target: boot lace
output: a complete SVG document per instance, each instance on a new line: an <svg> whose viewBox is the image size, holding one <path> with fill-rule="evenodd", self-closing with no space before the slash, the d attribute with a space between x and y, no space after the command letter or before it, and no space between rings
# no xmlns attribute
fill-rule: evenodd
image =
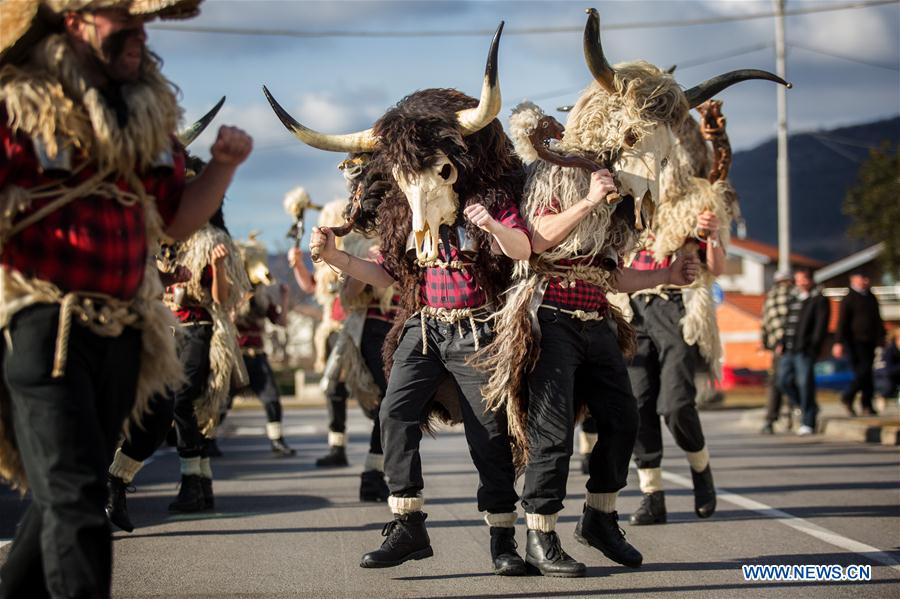
<svg viewBox="0 0 900 599"><path fill-rule="evenodd" d="M400 537L402 534L403 528L400 520L395 519L385 524L382 530L382 536L386 537L382 545L383 548L392 548L400 541Z"/></svg>

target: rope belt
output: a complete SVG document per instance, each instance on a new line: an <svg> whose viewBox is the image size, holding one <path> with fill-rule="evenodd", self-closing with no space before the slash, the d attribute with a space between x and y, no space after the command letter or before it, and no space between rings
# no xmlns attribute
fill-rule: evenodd
<svg viewBox="0 0 900 599"><path fill-rule="evenodd" d="M64 295L60 303L60 311L52 374L53 379L64 377L68 351L68 345L73 317L77 317L80 324L87 327L93 332L101 336L110 337L120 336L125 326L134 324L140 317L131 310L131 302L121 300L102 294L72 292Z"/></svg>
<svg viewBox="0 0 900 599"><path fill-rule="evenodd" d="M474 263L470 262L465 262L460 260L444 261L436 257L435 259L426 261L420 260L416 260L416 265L422 268L432 268L451 269L463 271Z"/></svg>
<svg viewBox="0 0 900 599"><path fill-rule="evenodd" d="M178 324L183 327L204 326L210 326L214 325L214 321L203 320L199 321L182 322Z"/></svg>
<svg viewBox="0 0 900 599"><path fill-rule="evenodd" d="M598 311L569 310L546 304L541 304L538 309L544 309L566 314L584 322L597 321L604 319L606 314Z"/></svg>
<svg viewBox="0 0 900 599"><path fill-rule="evenodd" d="M462 322L467 320L473 333L475 347L476 351L481 349L475 324L477 322L486 322L495 316L490 309L485 306L474 308L447 308L428 306L422 306L419 311L422 335L422 353L427 355L427 338L425 317L430 318L444 323L457 325L460 338L463 334Z"/></svg>
<svg viewBox="0 0 900 599"><path fill-rule="evenodd" d="M678 287L668 287L661 286L654 288L641 290L633 294L635 297L640 296L644 298L645 303L649 303L652 297L659 297L667 301L671 299L682 295L682 288Z"/></svg>

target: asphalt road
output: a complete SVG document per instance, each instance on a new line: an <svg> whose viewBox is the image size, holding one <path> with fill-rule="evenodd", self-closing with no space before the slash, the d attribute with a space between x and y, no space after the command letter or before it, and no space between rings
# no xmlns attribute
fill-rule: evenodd
<svg viewBox="0 0 900 599"><path fill-rule="evenodd" d="M262 411L231 414L229 436L220 441L225 456L214 461L217 510L200 516L171 516L165 508L176 492L177 458L170 448L158 453L137 478L137 491L128 498L136 532L115 532L114 597L583 597L617 595L724 597L900 597L900 453L896 448L825 442L817 438L761 437L740 424L740 411L702 413L720 492L719 510L711 520L699 521L693 513L687 462L669 439L664 464L669 524L637 528L627 524L627 516L640 502L634 472L618 504L628 539L644 553L644 567L633 571L609 562L598 551L577 544L571 536L583 502L585 480L574 461L568 499L558 527L566 551L589 566L584 579L504 578L490 575L489 531L474 508L476 477L460 430L447 431L423 442L427 520L435 557L385 570L364 570L357 565L362 554L379 546L381 527L390 518L386 506L358 503L359 474L367 446L368 422L357 410L350 419L350 468L318 471L312 461L325 451L325 410L287 411L288 437L299 453L291 459L273 459L264 438ZM870 582L745 582L740 566L751 564L872 565ZM0 542L11 537L24 505L11 493L0 490ZM516 537L524 545L524 524L520 517Z"/></svg>

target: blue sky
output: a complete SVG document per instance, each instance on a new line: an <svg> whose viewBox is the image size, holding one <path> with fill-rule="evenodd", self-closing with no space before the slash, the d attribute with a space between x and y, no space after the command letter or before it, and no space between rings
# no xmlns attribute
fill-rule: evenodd
<svg viewBox="0 0 900 599"><path fill-rule="evenodd" d="M229 98L213 126L191 148L205 157L218 124L234 124L253 134L256 149L235 179L226 202L226 217L234 235L243 237L256 228L272 250L288 247L284 235L291 223L281 207L285 192L300 184L308 189L314 201L322 204L346 193L336 166L343 156L304 147L278 122L261 93L263 83L298 120L315 129L337 133L367 128L390 106L415 89L453 86L477 97L490 36L410 38L327 37L304 38L218 34L161 30L158 22L148 26L150 46L164 58L166 75L180 86L187 120L194 120L225 94ZM790 127L796 131L863 122L900 113L900 6L892 5L788 17L788 77L796 86L788 92ZM385 31L492 30L503 19L508 29L535 27L584 27L586 2L501 2L383 1L206 0L197 19L162 25L329 31ZM740 68L774 69L773 24L769 18L707 25L604 31L604 47L612 63L642 58L664 67L680 63L676 77L686 88L724 71ZM581 55L581 32L503 36L498 67L505 106L500 116L505 126L511 107L527 98L549 110L573 101L590 80ZM596 2L602 25L760 13L773 9L770 0L696 1L632 1ZM750 81L721 93L734 149L750 148L775 134L775 89L771 83ZM839 2L789 0L788 9L822 6ZM703 64L698 63L743 50L748 53ZM882 69L850 58L892 67Z"/></svg>

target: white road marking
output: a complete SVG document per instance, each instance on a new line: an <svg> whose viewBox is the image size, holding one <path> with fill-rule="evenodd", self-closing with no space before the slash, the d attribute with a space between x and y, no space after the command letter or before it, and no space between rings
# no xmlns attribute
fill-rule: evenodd
<svg viewBox="0 0 900 599"><path fill-rule="evenodd" d="M864 557L900 572L900 564L892 556L877 548L843 536L818 525L763 503L723 489L717 488L717 497L743 508L763 515L789 527L842 549L859 554ZM691 479L671 472L663 471L661 475L663 479L681 486L692 489L693 485Z"/></svg>

